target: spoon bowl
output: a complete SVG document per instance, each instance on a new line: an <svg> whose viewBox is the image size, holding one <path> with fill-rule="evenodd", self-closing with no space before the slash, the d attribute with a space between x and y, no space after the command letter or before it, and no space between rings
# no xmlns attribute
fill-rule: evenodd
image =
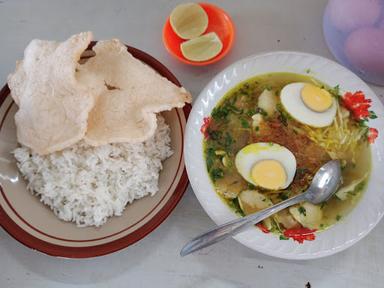
<svg viewBox="0 0 384 288"><path fill-rule="evenodd" d="M315 175L311 184L309 188L305 193L305 197L307 201L313 204L320 204L328 200L334 194L341 183L342 178L341 171L340 161L336 160L333 160L328 162L319 169Z"/></svg>

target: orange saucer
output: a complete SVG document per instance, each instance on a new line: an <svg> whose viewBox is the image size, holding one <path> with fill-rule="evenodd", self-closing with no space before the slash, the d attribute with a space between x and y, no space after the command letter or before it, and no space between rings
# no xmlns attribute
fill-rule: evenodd
<svg viewBox="0 0 384 288"><path fill-rule="evenodd" d="M211 32L216 32L223 44L223 49L218 55L213 58L206 61L201 62L197 62L186 59L182 54L180 48L180 44L186 40L179 37L173 30L170 24L169 17L167 19L163 29L163 42L168 52L182 62L188 64L198 66L202 66L214 63L221 59L229 52L233 45L235 32L234 25L229 15L222 9L212 4L204 3L198 3L205 11L208 16L208 25L207 29L204 34Z"/></svg>

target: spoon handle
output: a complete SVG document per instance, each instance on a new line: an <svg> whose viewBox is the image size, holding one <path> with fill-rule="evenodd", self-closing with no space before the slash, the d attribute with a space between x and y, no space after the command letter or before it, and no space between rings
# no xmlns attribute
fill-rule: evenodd
<svg viewBox="0 0 384 288"><path fill-rule="evenodd" d="M180 253L181 256L185 256L191 253L214 244L218 242L236 234L242 231L246 228L253 224L255 224L284 209L288 207L296 204L305 200L305 192L289 199L267 208L259 212L243 217L236 219L212 229L207 232L200 235L193 239L185 245L182 249Z"/></svg>

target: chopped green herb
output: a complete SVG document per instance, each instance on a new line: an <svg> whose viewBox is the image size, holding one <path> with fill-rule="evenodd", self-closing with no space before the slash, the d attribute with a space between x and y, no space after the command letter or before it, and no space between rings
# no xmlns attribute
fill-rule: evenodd
<svg viewBox="0 0 384 288"><path fill-rule="evenodd" d="M320 224L320 228L324 228L325 225L322 223Z"/></svg>
<svg viewBox="0 0 384 288"><path fill-rule="evenodd" d="M254 130L257 132L260 130L259 126L255 126Z"/></svg>
<svg viewBox="0 0 384 288"><path fill-rule="evenodd" d="M327 202L322 202L320 208L321 209L323 209L327 204Z"/></svg>
<svg viewBox="0 0 384 288"><path fill-rule="evenodd" d="M210 139L215 140L215 141L220 139L222 135L222 132L221 131L213 130L208 129L208 134Z"/></svg>
<svg viewBox="0 0 384 288"><path fill-rule="evenodd" d="M256 109L252 109L248 110L245 114L250 117L252 117L255 113L256 115Z"/></svg>
<svg viewBox="0 0 384 288"><path fill-rule="evenodd" d="M224 105L235 105L236 101L237 103L238 98L240 95L240 93L239 92L235 92L229 99L226 99L226 103L225 101Z"/></svg>
<svg viewBox="0 0 384 288"><path fill-rule="evenodd" d="M281 103L277 103L279 104L276 104L276 108L279 113L282 113L286 114L287 117L290 117L290 115L286 113L286 112L283 107Z"/></svg>
<svg viewBox="0 0 384 288"><path fill-rule="evenodd" d="M218 179L220 179L224 177L224 173L222 169L220 168L215 168L210 171L210 175L213 182L214 180L214 182Z"/></svg>
<svg viewBox="0 0 384 288"><path fill-rule="evenodd" d="M212 148L208 148L206 152L206 159L207 167L208 171L210 171L214 163L216 156L215 151L216 150Z"/></svg>
<svg viewBox="0 0 384 288"><path fill-rule="evenodd" d="M275 217L271 216L273 217L268 218L271 219L271 226L272 226L270 230L270 231L274 233L275 232L280 233L278 234L282 234L283 233L282 229L279 224L278 221L276 221Z"/></svg>
<svg viewBox="0 0 384 288"><path fill-rule="evenodd" d="M311 73L311 69L309 68L304 71L308 74Z"/></svg>
<svg viewBox="0 0 384 288"><path fill-rule="evenodd" d="M243 110L235 106L236 100L237 102L238 95L234 96L236 97L232 97L220 106L213 109L211 114L213 119L216 121L221 120L226 120L227 116L231 113L237 114L242 114Z"/></svg>
<svg viewBox="0 0 384 288"><path fill-rule="evenodd" d="M336 221L338 221L343 217L341 215L337 215L336 217Z"/></svg>
<svg viewBox="0 0 384 288"><path fill-rule="evenodd" d="M358 123L360 127L367 128L367 120L365 119L361 120L359 120Z"/></svg>
<svg viewBox="0 0 384 288"><path fill-rule="evenodd" d="M363 190L366 184L366 181L363 181L356 186L355 190L359 191Z"/></svg>
<svg viewBox="0 0 384 288"><path fill-rule="evenodd" d="M234 142L234 140L231 135L227 132L225 136L224 143L224 147L227 152L230 150L231 150L232 145Z"/></svg>
<svg viewBox="0 0 384 288"><path fill-rule="evenodd" d="M243 128L250 128L250 124L249 123L246 119L242 118L240 119L241 125Z"/></svg>
<svg viewBox="0 0 384 288"><path fill-rule="evenodd" d="M354 191L348 191L347 194L351 196L355 196L358 194L354 192L356 191L352 190Z"/></svg>
<svg viewBox="0 0 384 288"><path fill-rule="evenodd" d="M213 119L217 121L218 120L222 120L226 119L229 113L229 111L227 107L225 106L221 107L216 107L213 109L211 114Z"/></svg>
<svg viewBox="0 0 384 288"><path fill-rule="evenodd" d="M229 104L227 104L227 109L235 114L242 114L243 112L243 110L236 107L236 106Z"/></svg>
<svg viewBox="0 0 384 288"><path fill-rule="evenodd" d="M278 198L284 201L285 200L287 200L289 198L290 194L291 191L285 191L280 193L279 192Z"/></svg>
<svg viewBox="0 0 384 288"><path fill-rule="evenodd" d="M336 86L329 90L329 91L335 98L339 99L341 97L340 92L340 85L336 85Z"/></svg>
<svg viewBox="0 0 384 288"><path fill-rule="evenodd" d="M366 181L363 181L357 185L353 191L346 192L351 196L355 196L364 189L365 185L366 185Z"/></svg>
<svg viewBox="0 0 384 288"><path fill-rule="evenodd" d="M292 119L292 118L284 109L283 107L279 102L276 106L276 110L277 110L279 114L278 118L280 121L284 126L288 126L288 120Z"/></svg>
<svg viewBox="0 0 384 288"><path fill-rule="evenodd" d="M280 235L279 238L281 240L289 240L289 238L284 236L285 235Z"/></svg>
<svg viewBox="0 0 384 288"><path fill-rule="evenodd" d="M370 115L369 116L370 119L376 119L377 117L377 116L374 111L369 111Z"/></svg>
<svg viewBox="0 0 384 288"><path fill-rule="evenodd" d="M310 172L309 171L309 169L304 167L298 167L297 170L298 173L303 174Z"/></svg>
<svg viewBox="0 0 384 288"><path fill-rule="evenodd" d="M235 212L242 216L246 216L245 215L243 211L240 206L238 198L235 198L233 199L228 202L229 206L235 210Z"/></svg>
<svg viewBox="0 0 384 288"><path fill-rule="evenodd" d="M249 92L247 88L244 87L239 90L239 91L243 96L248 97L249 96Z"/></svg>
<svg viewBox="0 0 384 288"><path fill-rule="evenodd" d="M230 99L233 103L229 102L229 101L220 107L215 107L212 111L212 118L217 121L220 120L226 120L229 113L233 113L238 115L243 113L243 110L236 107L234 104L234 102L236 102L237 97L234 97Z"/></svg>
<svg viewBox="0 0 384 288"><path fill-rule="evenodd" d="M303 206L299 206L298 209L299 213L304 215L305 217L306 215L306 210Z"/></svg>
<svg viewBox="0 0 384 288"><path fill-rule="evenodd" d="M308 169L304 167L300 167L296 169L297 173L297 175L300 179L301 178L306 174L310 172L309 169Z"/></svg>
<svg viewBox="0 0 384 288"><path fill-rule="evenodd" d="M247 183L247 185L248 189L253 190L257 189L255 188L257 187L250 183Z"/></svg>
<svg viewBox="0 0 384 288"><path fill-rule="evenodd" d="M268 142L269 147L270 146L273 146L275 144L272 142Z"/></svg>
<svg viewBox="0 0 384 288"><path fill-rule="evenodd" d="M255 111L255 114L258 113L265 117L268 116L268 113L263 109L259 107L257 107Z"/></svg>

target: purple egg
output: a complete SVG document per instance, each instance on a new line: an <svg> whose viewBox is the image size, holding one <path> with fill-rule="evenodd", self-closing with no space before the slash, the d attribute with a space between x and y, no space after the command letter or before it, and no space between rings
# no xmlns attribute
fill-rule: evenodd
<svg viewBox="0 0 384 288"><path fill-rule="evenodd" d="M379 25L379 27L384 29L384 16L383 19Z"/></svg>
<svg viewBox="0 0 384 288"><path fill-rule="evenodd" d="M379 19L381 12L381 7L383 4L381 0L330 0L329 5L329 11L331 20L333 24L338 30L346 32L362 27L374 25Z"/></svg>
<svg viewBox="0 0 384 288"><path fill-rule="evenodd" d="M353 66L363 72L368 73L375 73L384 78L384 29L375 28L371 27L367 27L356 30L349 35L345 43L345 53L348 59Z"/></svg>

